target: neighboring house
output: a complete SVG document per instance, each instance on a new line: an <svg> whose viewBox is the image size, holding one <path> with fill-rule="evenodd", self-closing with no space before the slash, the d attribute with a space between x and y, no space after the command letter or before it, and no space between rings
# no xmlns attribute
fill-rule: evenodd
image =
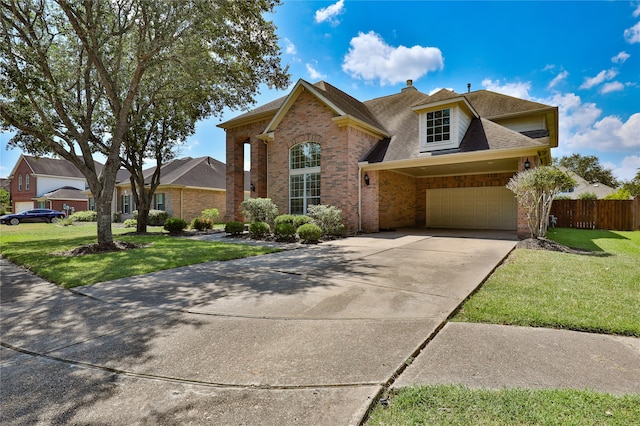
<svg viewBox="0 0 640 426"><path fill-rule="evenodd" d="M580 199L581 194L592 193L596 195L598 199L602 199L612 193L616 192L616 190L604 184L596 182L594 183L590 183L585 179L564 167L558 165L558 168L568 173L576 182L576 186L570 191L559 194L560 196L564 196L573 199Z"/></svg>
<svg viewBox="0 0 640 426"><path fill-rule="evenodd" d="M419 92L409 80L400 93L361 102L324 81L312 84L300 79L288 95L219 125L226 130L227 166L227 220L242 220L239 204L243 199L243 144L251 144L251 182L255 189L251 196L272 198L282 213L304 214L308 205L322 203L342 208L346 230L370 232L405 226L423 226L437 228L503 229L516 231L521 238L528 235L526 216L520 211L513 193L504 187L518 170L551 163L550 149L558 145L558 108L484 90L460 94L444 89L432 95Z"/></svg>
<svg viewBox="0 0 640 426"><path fill-rule="evenodd" d="M226 168L225 164L206 155L205 157L175 159L165 164L161 168L160 183L155 192L151 209L164 210L172 217L182 218L188 221L200 216L203 209L218 208L222 219L226 213ZM130 181L128 175L125 179L120 179L117 185L117 199L116 210L122 213L122 219L131 218L136 207L132 194ZM156 168L152 167L144 171L145 181L148 185ZM248 172L242 172L247 175L247 179L243 179L243 192L249 192Z"/></svg>
<svg viewBox="0 0 640 426"><path fill-rule="evenodd" d="M25 155L21 155L9 176L13 211L17 213L26 210L34 208L47 208L72 213L73 211L88 210L88 197L86 193L87 186L86 179L72 163L65 159L43 158ZM98 170L103 166L96 162L96 167Z"/></svg>

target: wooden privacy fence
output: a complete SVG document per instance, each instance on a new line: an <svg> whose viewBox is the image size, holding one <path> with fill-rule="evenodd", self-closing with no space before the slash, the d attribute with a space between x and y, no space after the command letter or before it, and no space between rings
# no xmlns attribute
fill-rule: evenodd
<svg viewBox="0 0 640 426"><path fill-rule="evenodd" d="M640 229L640 197L637 197L633 200L555 200L552 205L550 214L556 217L557 222L555 226L580 229L599 229L627 231Z"/></svg>

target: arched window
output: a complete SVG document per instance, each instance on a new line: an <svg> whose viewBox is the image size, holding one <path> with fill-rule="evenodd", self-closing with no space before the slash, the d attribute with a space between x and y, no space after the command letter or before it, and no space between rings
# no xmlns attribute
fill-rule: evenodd
<svg viewBox="0 0 640 426"><path fill-rule="evenodd" d="M320 204L320 176L321 154L320 144L312 142L305 142L293 146L290 150L290 214L304 214L308 211L306 206Z"/></svg>
<svg viewBox="0 0 640 426"><path fill-rule="evenodd" d="M28 191L29 191L30 187L30 176L31 175L27 174L25 176L25 190Z"/></svg>
<svg viewBox="0 0 640 426"><path fill-rule="evenodd" d="M19 175L18 178L18 191L22 191L23 187L23 179L22 175Z"/></svg>

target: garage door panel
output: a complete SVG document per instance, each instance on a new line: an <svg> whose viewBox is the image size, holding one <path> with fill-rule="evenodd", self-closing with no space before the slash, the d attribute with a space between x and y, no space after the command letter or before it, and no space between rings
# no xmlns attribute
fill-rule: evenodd
<svg viewBox="0 0 640 426"><path fill-rule="evenodd" d="M458 188L436 189L427 190L427 213L426 222L428 227L441 228L495 229L515 230L517 226L517 202L512 192L504 187L479 187L475 188Z"/></svg>

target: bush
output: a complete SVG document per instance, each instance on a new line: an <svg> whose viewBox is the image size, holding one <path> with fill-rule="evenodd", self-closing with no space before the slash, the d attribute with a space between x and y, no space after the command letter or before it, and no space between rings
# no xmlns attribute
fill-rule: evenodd
<svg viewBox="0 0 640 426"><path fill-rule="evenodd" d="M276 204L269 198L253 198L246 200L241 203L242 213L250 218L252 222L264 222L269 224L273 224L275 218L278 214L278 209Z"/></svg>
<svg viewBox="0 0 640 426"><path fill-rule="evenodd" d="M213 224L211 220L207 218L201 217L197 218L194 218L190 224L190 228L195 230L202 231L213 228Z"/></svg>
<svg viewBox="0 0 640 426"><path fill-rule="evenodd" d="M164 224L164 229L171 234L178 234L182 232L187 226L186 220L179 218L168 218Z"/></svg>
<svg viewBox="0 0 640 426"><path fill-rule="evenodd" d="M69 216L73 222L96 222L97 220L97 212L95 211L78 211Z"/></svg>
<svg viewBox="0 0 640 426"><path fill-rule="evenodd" d="M117 223L121 222L122 220L122 213L120 212L116 212L112 213L112 222Z"/></svg>
<svg viewBox="0 0 640 426"><path fill-rule="evenodd" d="M147 222L148 226L163 226L169 215L166 211L160 210L150 209L149 212ZM134 210L133 215L134 219L138 220L138 210Z"/></svg>
<svg viewBox="0 0 640 426"><path fill-rule="evenodd" d="M586 192L579 194L578 199L583 200L597 200L598 197L597 196L594 192Z"/></svg>
<svg viewBox="0 0 640 426"><path fill-rule="evenodd" d="M317 242L322 235L322 230L319 226L312 223L308 223L300 226L297 230L299 237L305 242Z"/></svg>
<svg viewBox="0 0 640 426"><path fill-rule="evenodd" d="M284 222L283 223L279 223L275 225L274 233L278 241L291 241L295 240L296 228L292 223Z"/></svg>
<svg viewBox="0 0 640 426"><path fill-rule="evenodd" d="M334 206L326 205L312 205L308 207L308 216L312 218L314 223L320 227L323 235L329 235L334 234L340 231L344 228L341 215L342 211Z"/></svg>
<svg viewBox="0 0 640 426"><path fill-rule="evenodd" d="M632 195L631 195L630 191L624 188L620 188L615 192L611 193L604 197L604 199L609 200L628 200L630 199Z"/></svg>
<svg viewBox="0 0 640 426"><path fill-rule="evenodd" d="M225 232L229 234L236 235L242 234L244 230L244 225L242 222L232 221L228 222L225 226Z"/></svg>
<svg viewBox="0 0 640 426"><path fill-rule="evenodd" d="M72 226L74 221L73 220L71 217L71 216L67 217L66 217L59 220L57 224L60 226Z"/></svg>
<svg viewBox="0 0 640 426"><path fill-rule="evenodd" d="M283 214L284 215L277 216L274 220L275 225L286 223L293 224L294 230L304 224L312 222L312 218L303 215L299 215Z"/></svg>
<svg viewBox="0 0 640 426"><path fill-rule="evenodd" d="M201 218L208 220L209 220L212 226L219 219L220 213L219 215L219 210L215 208L210 208L212 209L206 209L201 212Z"/></svg>
<svg viewBox="0 0 640 426"><path fill-rule="evenodd" d="M251 237L256 238L263 238L270 235L270 228L268 224L264 222L253 222L249 227L249 233Z"/></svg>
<svg viewBox="0 0 640 426"><path fill-rule="evenodd" d="M123 226L126 228L137 228L137 220L135 219L128 219L124 221Z"/></svg>

